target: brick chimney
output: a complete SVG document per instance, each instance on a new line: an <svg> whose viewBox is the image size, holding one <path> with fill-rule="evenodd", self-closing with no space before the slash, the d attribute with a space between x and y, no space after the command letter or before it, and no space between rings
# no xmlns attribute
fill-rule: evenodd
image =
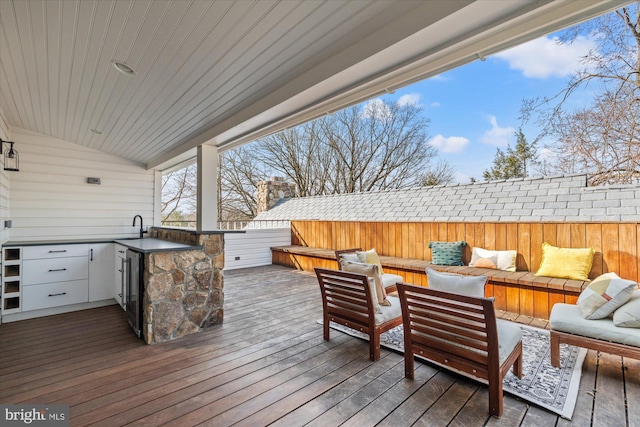
<svg viewBox="0 0 640 427"><path fill-rule="evenodd" d="M287 183L282 177L272 177L266 181L261 181L257 183L257 214L267 211L271 208L281 199L295 197L295 185Z"/></svg>

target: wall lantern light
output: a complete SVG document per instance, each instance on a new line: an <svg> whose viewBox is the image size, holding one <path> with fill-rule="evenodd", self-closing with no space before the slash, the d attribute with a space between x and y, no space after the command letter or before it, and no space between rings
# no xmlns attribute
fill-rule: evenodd
<svg viewBox="0 0 640 427"><path fill-rule="evenodd" d="M0 138L0 150L2 150L4 157L4 170L9 171L19 171L19 155L17 151L13 148L14 142L9 141L5 141ZM9 144L9 148L4 151L4 143Z"/></svg>

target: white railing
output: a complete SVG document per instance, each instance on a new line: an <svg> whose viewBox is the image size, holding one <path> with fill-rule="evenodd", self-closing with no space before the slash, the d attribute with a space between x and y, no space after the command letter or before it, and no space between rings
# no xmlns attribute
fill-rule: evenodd
<svg viewBox="0 0 640 427"><path fill-rule="evenodd" d="M290 221L286 220L254 220L250 221L218 221L218 230L228 230L232 231L234 230L257 229L271 229L290 228ZM163 221L161 226L170 227L184 228L191 229L195 229L196 225L196 221L184 220L186 221Z"/></svg>

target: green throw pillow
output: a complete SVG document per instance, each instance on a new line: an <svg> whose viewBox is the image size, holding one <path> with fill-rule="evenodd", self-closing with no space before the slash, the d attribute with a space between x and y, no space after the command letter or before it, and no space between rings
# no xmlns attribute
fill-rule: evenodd
<svg viewBox="0 0 640 427"><path fill-rule="evenodd" d="M462 257L462 248L466 245L466 241L448 242L443 242L435 241L429 243L429 247L432 251L432 263L439 265L460 266L464 265Z"/></svg>

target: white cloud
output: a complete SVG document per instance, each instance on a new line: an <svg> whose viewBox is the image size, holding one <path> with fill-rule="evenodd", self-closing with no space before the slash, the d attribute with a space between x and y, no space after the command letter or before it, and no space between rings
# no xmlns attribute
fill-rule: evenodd
<svg viewBox="0 0 640 427"><path fill-rule="evenodd" d="M546 37L536 39L495 55L496 57L508 62L511 69L520 70L525 77L544 79L550 77L563 77L571 75L581 66L582 59L590 50L595 48L594 40L581 36L571 44L560 44L557 37L552 38Z"/></svg>
<svg viewBox="0 0 640 427"><path fill-rule="evenodd" d="M449 81L451 78L447 76L443 76L442 74L438 74L429 78L429 79L439 81Z"/></svg>
<svg viewBox="0 0 640 427"><path fill-rule="evenodd" d="M441 104L439 102L435 101L433 102L431 102L430 107L435 108L440 107Z"/></svg>
<svg viewBox="0 0 640 427"><path fill-rule="evenodd" d="M409 105L413 105L420 106L419 102L421 97L421 95L417 93L409 93L411 94L406 94L401 96L397 101L398 106Z"/></svg>
<svg viewBox="0 0 640 427"><path fill-rule="evenodd" d="M502 128L498 125L497 120L495 116L490 115L488 117L492 127L490 130L486 131L481 140L483 143L492 145L500 147L506 147L515 137L514 135L515 129L511 127Z"/></svg>
<svg viewBox="0 0 640 427"><path fill-rule="evenodd" d="M444 153L459 153L463 151L470 141L466 138L458 136L445 137L439 134L429 140L428 144L433 147Z"/></svg>

